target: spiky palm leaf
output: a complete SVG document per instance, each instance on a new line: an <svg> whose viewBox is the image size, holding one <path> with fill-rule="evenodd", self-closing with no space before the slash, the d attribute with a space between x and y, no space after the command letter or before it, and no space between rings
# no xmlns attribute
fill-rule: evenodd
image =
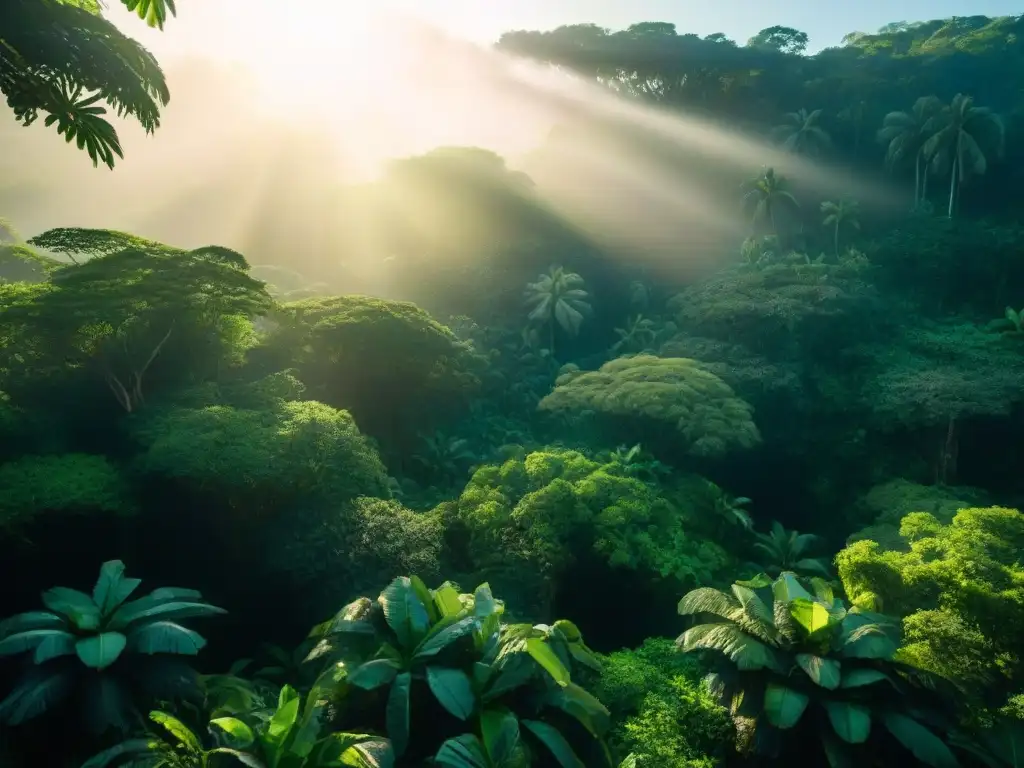
<svg viewBox="0 0 1024 768"><path fill-rule="evenodd" d="M786 179L776 174L773 168L766 168L761 176L747 183L747 191L743 197L743 205L755 223L767 220L772 224L773 231L778 234L775 217L775 211L779 205L788 206L794 209L799 209L799 204L795 197L786 189Z"/></svg>
<svg viewBox="0 0 1024 768"><path fill-rule="evenodd" d="M831 136L819 125L823 112L819 109L809 112L801 107L799 111L785 114L785 122L772 129L772 137L781 144L784 149L793 153L814 155L819 154L831 146Z"/></svg>
<svg viewBox="0 0 1024 768"><path fill-rule="evenodd" d="M655 322L640 315L628 318L624 328L616 328L615 333L618 339L609 350L614 354L642 351L652 344L656 336Z"/></svg>
<svg viewBox="0 0 1024 768"><path fill-rule="evenodd" d="M577 335L584 320L592 311L588 300L589 296L584 287L585 283L582 277L559 266L552 266L547 273L541 275L537 282L528 284L525 295L525 302L530 310L529 320L548 326L552 333L556 325L572 336Z"/></svg>
<svg viewBox="0 0 1024 768"><path fill-rule="evenodd" d="M106 103L117 115L134 117L150 134L159 126L160 108L168 103L169 93L163 72L151 54L138 43L120 32L115 25L101 16L99 2L56 0L5 0L3 27L0 31L0 89L19 122L27 126L36 120L40 111L47 113L46 126L56 126L59 133L88 152L95 166L101 162L113 169L115 156L124 156L114 127L103 116L108 110L100 104ZM124 6L161 30L168 15L175 13L174 0L122 0Z"/></svg>

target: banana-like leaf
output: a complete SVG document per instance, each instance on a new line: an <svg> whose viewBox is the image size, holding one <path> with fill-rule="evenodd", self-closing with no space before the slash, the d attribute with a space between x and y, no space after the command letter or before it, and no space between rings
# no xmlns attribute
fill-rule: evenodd
<svg viewBox="0 0 1024 768"><path fill-rule="evenodd" d="M0 641L0 656L7 656L37 650L40 644L50 638L55 637L61 638L70 635L65 629L33 629L8 636Z"/></svg>
<svg viewBox="0 0 1024 768"><path fill-rule="evenodd" d="M475 710L476 700L472 682L467 674L459 669L432 666L427 668L426 673L428 685L441 705L451 714L461 720L467 720Z"/></svg>
<svg viewBox="0 0 1024 768"><path fill-rule="evenodd" d="M839 686L841 679L841 667L838 661L811 654L797 654L795 658L797 663L816 684L829 690L834 690Z"/></svg>
<svg viewBox="0 0 1024 768"><path fill-rule="evenodd" d="M38 665L55 658L75 654L76 636L68 632L56 629L52 634L42 639L36 647L33 659L34 663Z"/></svg>
<svg viewBox="0 0 1024 768"><path fill-rule="evenodd" d="M104 768L116 762L119 764L126 763L131 766L135 760L153 752L154 748L159 747L161 742L150 739L139 738L123 742L101 752L86 761L80 768Z"/></svg>
<svg viewBox="0 0 1024 768"><path fill-rule="evenodd" d="M799 722L809 703L809 698L806 694L776 683L768 683L764 695L764 709L769 722L774 726L781 729L788 729L793 727Z"/></svg>
<svg viewBox="0 0 1024 768"><path fill-rule="evenodd" d="M299 694L287 684L280 691L277 707L265 731L260 735L264 751L271 765L276 765L284 751L285 743L295 727L298 717L301 700Z"/></svg>
<svg viewBox="0 0 1024 768"><path fill-rule="evenodd" d="M126 648L127 642L126 636L119 632L105 632L98 635L80 639L76 642L75 651L79 658L87 667L101 671L115 662Z"/></svg>
<svg viewBox="0 0 1024 768"><path fill-rule="evenodd" d="M446 740L441 746L434 759L439 766L446 766L450 768L489 768L489 762L483 745L475 735L471 734L464 735Z"/></svg>
<svg viewBox="0 0 1024 768"><path fill-rule="evenodd" d="M738 584L732 584L731 590L741 606L747 618L762 625L766 628L772 628L774 624L772 611L752 589Z"/></svg>
<svg viewBox="0 0 1024 768"><path fill-rule="evenodd" d="M50 629L57 629L66 628L67 622L60 615L47 611L32 611L16 615L0 622L0 640L10 635L31 630Z"/></svg>
<svg viewBox="0 0 1024 768"><path fill-rule="evenodd" d="M408 577L398 577L390 583L380 595L378 601L382 608L388 625L395 634L402 648L412 648L426 635L429 628L429 616L426 609Z"/></svg>
<svg viewBox="0 0 1024 768"><path fill-rule="evenodd" d="M227 747L221 747L210 750L207 755L225 755L229 756L239 763L247 768L266 768L265 764L252 754L240 750ZM154 768L164 768L159 765Z"/></svg>
<svg viewBox="0 0 1024 768"><path fill-rule="evenodd" d="M129 647L132 651L145 654L167 653L185 655L196 655L206 644L205 639L197 633L171 621L160 621L143 625L137 629L130 631L128 635Z"/></svg>
<svg viewBox="0 0 1024 768"><path fill-rule="evenodd" d="M712 614L728 619L739 605L735 599L719 590L708 587L701 587L690 592L681 599L678 605L678 614L683 615L694 615L704 613Z"/></svg>
<svg viewBox="0 0 1024 768"><path fill-rule="evenodd" d="M55 674L40 672L35 675L28 675L0 704L0 723L12 726L19 725L49 710L68 695L72 688L73 679L70 673L63 671Z"/></svg>
<svg viewBox="0 0 1024 768"><path fill-rule="evenodd" d="M845 671L842 678L841 685L842 688L853 688L873 684L877 682L886 681L892 683L892 679L887 675L881 671L869 668L859 668Z"/></svg>
<svg viewBox="0 0 1024 768"><path fill-rule="evenodd" d="M459 639L471 635L481 622L476 616L467 616L460 619L456 618L459 614L447 615L442 621L447 624L437 624L417 648L414 654L414 659L420 660L434 656L442 650Z"/></svg>
<svg viewBox="0 0 1024 768"><path fill-rule="evenodd" d="M100 608L102 615L107 615L128 598L131 594L141 583L141 579L128 578L124 577L125 565L121 560L113 560L102 564L99 577L93 589L92 601Z"/></svg>
<svg viewBox="0 0 1024 768"><path fill-rule="evenodd" d="M433 591L432 596L435 606L439 613L442 617L457 616L463 612L464 608L460 599L458 590L450 582L446 582L440 587Z"/></svg>
<svg viewBox="0 0 1024 768"><path fill-rule="evenodd" d="M828 701L825 706L829 718L836 735L845 742L851 744L859 744L865 742L870 734L871 726L870 712L866 707L848 702Z"/></svg>
<svg viewBox="0 0 1024 768"><path fill-rule="evenodd" d="M410 707L411 673L405 672L396 677L389 692L386 710L386 723L388 733L395 755L401 757L404 753L408 745L410 733Z"/></svg>
<svg viewBox="0 0 1024 768"><path fill-rule="evenodd" d="M577 684L571 683L566 686L551 690L544 698L544 702L562 710L576 719L596 738L600 738L608 729L610 722L610 713L598 699Z"/></svg>
<svg viewBox="0 0 1024 768"><path fill-rule="evenodd" d="M101 615L100 608L95 604L90 596L77 590L61 587L54 587L43 593L42 600L45 606L50 610L65 617L80 630L90 631L98 629L101 621Z"/></svg>
<svg viewBox="0 0 1024 768"><path fill-rule="evenodd" d="M163 621L176 621L187 618L195 618L227 614L226 610L206 603L192 602L164 602L154 605L146 597L139 600L123 604L113 615L108 623L109 629L122 630L131 629L134 624L156 620Z"/></svg>
<svg viewBox="0 0 1024 768"><path fill-rule="evenodd" d="M533 720L523 720L521 724L548 749L561 768L586 768L584 764L575 753L569 743L557 728L545 722Z"/></svg>
<svg viewBox="0 0 1024 768"><path fill-rule="evenodd" d="M520 744L520 732L518 718L507 708L485 709L480 716L480 727L483 745L490 760L495 766L510 765L519 750Z"/></svg>
<svg viewBox="0 0 1024 768"><path fill-rule="evenodd" d="M559 686L567 686L570 682L570 675L569 671L550 646L543 638L532 637L526 640L525 647L526 652L544 669Z"/></svg>
<svg viewBox="0 0 1024 768"><path fill-rule="evenodd" d="M226 734L230 740L233 747L239 749L244 749L252 745L255 740L255 735L250 727L244 722L234 717L221 717L210 720L210 726Z"/></svg>
<svg viewBox="0 0 1024 768"><path fill-rule="evenodd" d="M401 668L399 662L390 658L372 659L364 663L349 672L348 677L348 682L357 687L366 690L372 690L391 683L398 674Z"/></svg>
<svg viewBox="0 0 1024 768"><path fill-rule="evenodd" d="M887 712L882 717L884 725L894 737L922 763L933 768L959 768L959 762L946 744L930 730L912 718L893 712Z"/></svg>
<svg viewBox="0 0 1024 768"><path fill-rule="evenodd" d="M152 711L149 715L149 719L161 726L183 746L189 751L196 753L203 753L203 746L199 738L183 723L172 715L162 711Z"/></svg>
<svg viewBox="0 0 1024 768"><path fill-rule="evenodd" d="M773 584L772 589L775 600L779 602L788 603L799 598L813 601L813 597L799 581L797 575L791 572L787 571L780 574Z"/></svg>
<svg viewBox="0 0 1024 768"><path fill-rule="evenodd" d="M719 651L736 664L739 670L748 671L763 669L771 669L782 672L782 666L774 649L744 632L733 624L703 624L691 628L682 635L677 642L684 652L691 652L699 649Z"/></svg>

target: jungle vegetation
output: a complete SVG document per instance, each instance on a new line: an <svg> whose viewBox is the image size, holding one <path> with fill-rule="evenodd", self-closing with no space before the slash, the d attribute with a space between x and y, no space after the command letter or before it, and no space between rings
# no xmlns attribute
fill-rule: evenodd
<svg viewBox="0 0 1024 768"><path fill-rule="evenodd" d="M337 289L324 265L346 253L243 253L217 244L191 249L114 230L61 228L26 236L0 219L0 577L5 586L0 638L0 765L297 768L394 766L695 768L790 765L1021 766L1024 752L1024 442L1024 207L1024 18L961 17L849 35L842 46L806 56L807 35L778 26L742 44L650 21L616 33L590 25L504 35L498 49L571 70L627 98L730 120L790 152L873 172L906 190L906 209L882 214L850 196L820 200L770 166L729 188L750 226L712 274L675 281L652 277L643 260L609 255L543 206L528 174L481 148L444 148L396 162L365 194L361 215L389 223L387 248L406 257L399 299ZM0 86L23 124L41 113L95 162L113 166L120 147L99 102L155 130L167 95L155 60L106 24L92 1L14 0L15 21L0 32ZM174 3L122 0L151 25L162 26ZM407 204L430 189L430 215Z"/></svg>

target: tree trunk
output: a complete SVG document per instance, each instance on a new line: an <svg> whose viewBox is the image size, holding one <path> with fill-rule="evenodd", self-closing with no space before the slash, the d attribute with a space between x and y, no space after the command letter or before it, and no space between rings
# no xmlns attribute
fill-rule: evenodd
<svg viewBox="0 0 1024 768"><path fill-rule="evenodd" d="M952 162L950 187L948 207L948 217L952 219L954 214L955 195L958 183L958 174L960 162L960 153L961 149L959 136L954 147L955 154Z"/></svg>
<svg viewBox="0 0 1024 768"><path fill-rule="evenodd" d="M920 176L922 152L919 151L915 159L915 177L914 200L914 205L915 209L919 207L920 199L919 195L920 189Z"/></svg>

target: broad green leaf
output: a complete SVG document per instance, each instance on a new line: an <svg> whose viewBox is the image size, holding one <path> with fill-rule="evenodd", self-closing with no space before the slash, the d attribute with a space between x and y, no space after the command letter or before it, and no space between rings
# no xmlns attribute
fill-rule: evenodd
<svg viewBox="0 0 1024 768"><path fill-rule="evenodd" d="M691 591L682 598L678 605L678 614L683 615L694 615L704 613L714 614L723 618L729 618L739 605L733 597L724 593L719 590L708 587L702 587Z"/></svg>
<svg viewBox="0 0 1024 768"><path fill-rule="evenodd" d="M471 734L464 735L446 740L441 746L434 759L438 765L450 768L489 768L488 761L483 745L475 735Z"/></svg>
<svg viewBox="0 0 1024 768"><path fill-rule="evenodd" d="M738 585L752 589L764 589L772 586L773 580L766 574L762 572L747 580L739 580L735 582Z"/></svg>
<svg viewBox="0 0 1024 768"><path fill-rule="evenodd" d="M142 598L138 600L125 603L115 611L108 624L109 628L117 630L125 630L135 623L154 620L173 621L184 619L227 614L226 610L205 603L191 602L160 602L155 604L148 598Z"/></svg>
<svg viewBox="0 0 1024 768"><path fill-rule="evenodd" d="M500 612L500 606L493 596L489 584L485 583L477 587L474 593L474 614L478 617L486 617Z"/></svg>
<svg viewBox="0 0 1024 768"><path fill-rule="evenodd" d="M894 635L898 634L898 628L893 628L877 623L860 624L847 631L844 621L844 632L843 645L840 651L841 655L852 658L875 659L891 659L895 654L898 646ZM849 614L848 619L856 616Z"/></svg>
<svg viewBox="0 0 1024 768"><path fill-rule="evenodd" d="M573 643L582 642L582 634L577 626L572 622L564 619L560 619L553 624L552 628L562 633L565 637L566 641Z"/></svg>
<svg viewBox="0 0 1024 768"><path fill-rule="evenodd" d="M371 690L386 685L394 680L400 669L400 663L391 658L384 658L367 661L349 672L348 677L349 683L365 690Z"/></svg>
<svg viewBox="0 0 1024 768"><path fill-rule="evenodd" d="M52 637L65 637L71 634L62 629L33 629L8 636L0 641L0 656L5 656L37 650L41 643Z"/></svg>
<svg viewBox="0 0 1024 768"><path fill-rule="evenodd" d="M299 695L291 686L285 685L280 691L278 705L269 722L266 729L261 735L261 739L270 764L276 766L283 751L284 745L297 722L301 700Z"/></svg>
<svg viewBox="0 0 1024 768"><path fill-rule="evenodd" d="M598 699L584 689L573 683L552 690L544 697L544 701L560 709L577 719L595 738L599 738L607 731L610 721L610 716L608 711Z"/></svg>
<svg viewBox="0 0 1024 768"><path fill-rule="evenodd" d="M904 715L893 712L888 712L882 715L883 722L891 734L922 763L933 768L958 768L959 764L956 758L947 745L930 730L913 719Z"/></svg>
<svg viewBox="0 0 1024 768"><path fill-rule="evenodd" d="M519 722L516 716L509 710L504 707L494 709L485 709L480 716L480 730L485 751L494 765L499 766L507 764L511 762L518 749L520 737Z"/></svg>
<svg viewBox="0 0 1024 768"><path fill-rule="evenodd" d="M796 598L789 604L791 616L809 635L814 635L829 628L834 622L827 608L820 603L803 598Z"/></svg>
<svg viewBox="0 0 1024 768"><path fill-rule="evenodd" d="M161 743L151 739L140 738L126 741L116 745L97 754L82 764L81 768L106 768L114 763L123 764L126 758L140 757L151 753L153 747L157 746Z"/></svg>
<svg viewBox="0 0 1024 768"><path fill-rule="evenodd" d="M446 582L433 592L433 601L436 608L441 616L457 616L465 610L461 600L458 591L450 582Z"/></svg>
<svg viewBox="0 0 1024 768"><path fill-rule="evenodd" d="M73 677L67 670L52 674L44 674L28 677L13 690L0 704L0 723L11 726L19 725L50 710L72 690Z"/></svg>
<svg viewBox="0 0 1024 768"><path fill-rule="evenodd" d="M835 732L839 738L850 744L859 744L865 742L870 734L871 726L870 712L866 707L846 702L829 701L824 703L830 721Z"/></svg>
<svg viewBox="0 0 1024 768"><path fill-rule="evenodd" d="M186 655L196 655L206 644L205 639L196 632L171 621L159 621L143 625L137 629L129 630L128 636L129 648L136 652L146 654L164 653Z"/></svg>
<svg viewBox="0 0 1024 768"><path fill-rule="evenodd" d="M54 631L54 633L42 639L36 647L33 659L35 664L42 664L54 658L75 654L76 637L71 633L63 631Z"/></svg>
<svg viewBox="0 0 1024 768"><path fill-rule="evenodd" d="M767 683L764 695L764 710L769 722L777 728L786 729L794 727L800 720L809 702L809 698L806 694L776 683Z"/></svg>
<svg viewBox="0 0 1024 768"><path fill-rule="evenodd" d="M458 639L471 635L478 625L479 619L474 616L467 616L443 627L435 633L432 631L417 648L414 654L416 660L432 657ZM446 621L453 621L449 617Z"/></svg>
<svg viewBox="0 0 1024 768"><path fill-rule="evenodd" d="M412 648L425 636L429 628L429 616L426 608L421 601L408 577L398 577L389 584L378 598L389 627L393 630L401 646L405 648Z"/></svg>
<svg viewBox="0 0 1024 768"><path fill-rule="evenodd" d="M470 717L475 709L476 699L473 688L472 682L467 674L459 669L431 666L426 669L427 682L434 695L442 706L454 716L464 721Z"/></svg>
<svg viewBox="0 0 1024 768"><path fill-rule="evenodd" d="M93 669L102 670L108 667L116 661L124 650L127 644L127 638L119 632L106 632L95 636L81 639L76 642L75 651L82 663Z"/></svg>
<svg viewBox="0 0 1024 768"><path fill-rule="evenodd" d="M541 638L528 638L525 645L526 652L544 669L559 686L566 686L570 681L570 674L568 670L545 640Z"/></svg>
<svg viewBox="0 0 1024 768"><path fill-rule="evenodd" d="M186 725L172 715L162 711L152 711L149 715L150 720L158 724L176 739L178 743L190 751L200 753L204 750L201 741Z"/></svg>
<svg viewBox="0 0 1024 768"><path fill-rule="evenodd" d="M410 732L410 703L411 673L405 672L396 677L389 692L386 710L386 722L387 730L395 755L401 757L404 753L408 745Z"/></svg>
<svg viewBox="0 0 1024 768"><path fill-rule="evenodd" d="M797 575L791 572L787 571L780 574L778 578L772 583L772 590L775 600L784 603L788 603L796 599L801 598L808 600L813 600L813 596L807 591L799 581Z"/></svg>
<svg viewBox="0 0 1024 768"><path fill-rule="evenodd" d="M486 702L492 701L520 687L528 682L537 671L537 666L527 654L517 653L503 659L500 668L496 670L492 667L492 672L482 699Z"/></svg>
<svg viewBox="0 0 1024 768"><path fill-rule="evenodd" d="M61 616L48 611L31 611L16 615L0 622L0 640L12 634L33 630L48 629L58 629L65 628L67 623Z"/></svg>
<svg viewBox="0 0 1024 768"><path fill-rule="evenodd" d="M859 668L845 671L842 677L841 688L853 688L871 684L882 681L891 681L888 675L875 669L865 668Z"/></svg>
<svg viewBox="0 0 1024 768"><path fill-rule="evenodd" d="M210 720L210 725L227 734L230 738L231 743L235 748L242 749L246 748L252 745L255 740L255 736L252 730L245 722L233 717L221 717Z"/></svg>
<svg viewBox="0 0 1024 768"><path fill-rule="evenodd" d="M411 586L422 604L426 609L428 617L428 625L432 625L441 619L442 615L438 612L433 600L433 595L431 591L419 577L414 575L409 577Z"/></svg>
<svg viewBox="0 0 1024 768"><path fill-rule="evenodd" d="M839 686L841 679L841 667L838 661L811 654L797 654L795 658L797 663L816 684L829 690L834 690Z"/></svg>
<svg viewBox="0 0 1024 768"><path fill-rule="evenodd" d="M731 589L747 617L768 627L773 627L774 623L771 609L750 588L737 584L733 584Z"/></svg>
<svg viewBox="0 0 1024 768"><path fill-rule="evenodd" d="M377 736L366 734L333 733L326 736L327 740L337 742L342 748L336 762L318 763L324 765L335 765L346 766L350 768L393 768L395 761L395 756L391 745L387 740Z"/></svg>
<svg viewBox="0 0 1024 768"><path fill-rule="evenodd" d="M252 754L236 749L225 747L221 747L210 750L207 755L221 754L229 756L239 763L247 768L266 768L263 762ZM212 766L213 762L211 759L210 763ZM158 765L157 768L162 768Z"/></svg>
<svg viewBox="0 0 1024 768"><path fill-rule="evenodd" d="M585 768L584 764L577 756L569 743L557 728L547 723L533 720L523 720L521 724L540 741L550 752L561 768Z"/></svg>
<svg viewBox="0 0 1024 768"><path fill-rule="evenodd" d="M102 615L107 615L128 598L131 594L141 583L140 579L124 578L125 567L123 562L119 560L112 560L104 563L101 567L99 577L94 587L92 601L100 608Z"/></svg>
<svg viewBox="0 0 1024 768"><path fill-rule="evenodd" d="M824 579L820 577L812 577L810 581L816 597L820 601L827 605L831 605L835 598L834 591L830 584ZM809 563L818 561L800 561Z"/></svg>
<svg viewBox="0 0 1024 768"><path fill-rule="evenodd" d="M66 617L79 629L87 631L96 630L100 627L101 617L100 607L95 604L90 596L77 590L61 587L55 587L43 593L42 598L43 603L49 610Z"/></svg>
<svg viewBox="0 0 1024 768"><path fill-rule="evenodd" d="M677 642L685 653L700 649L714 650L723 654L736 664L740 671L751 671L761 669L771 669L782 672L782 666L774 649L745 633L732 623L727 624L700 624L686 631Z"/></svg>

